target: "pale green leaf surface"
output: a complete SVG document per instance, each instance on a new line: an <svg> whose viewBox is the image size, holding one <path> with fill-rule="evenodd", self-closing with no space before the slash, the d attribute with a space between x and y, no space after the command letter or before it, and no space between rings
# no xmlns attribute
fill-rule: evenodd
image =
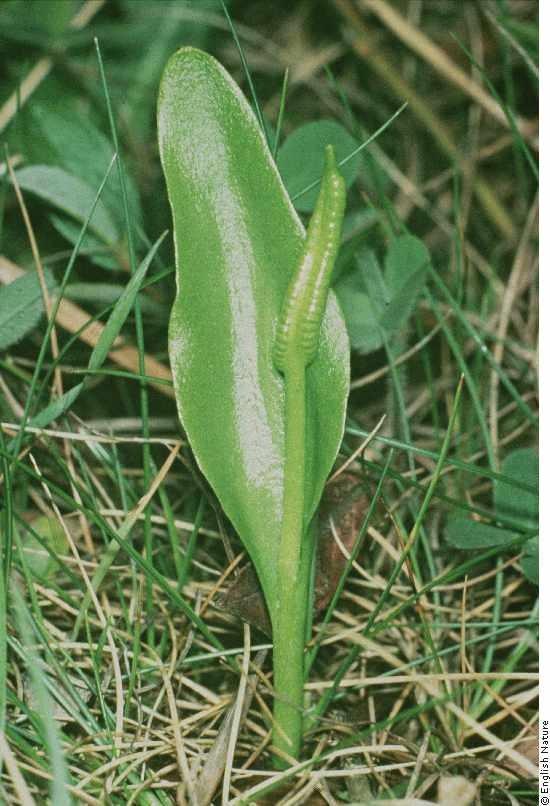
<svg viewBox="0 0 550 806"><path fill-rule="evenodd" d="M95 125L89 116L78 116L73 109L51 104L32 104L28 111L29 117L28 134L25 152L30 162L38 164L46 164L58 167L79 178L95 191L101 185L108 167L113 157L114 149L112 143ZM113 171L106 181L101 200L115 223L119 232L123 232L124 220L119 179ZM129 206L132 220L137 223L141 222L141 213L138 194L132 177L128 175L125 178Z"/></svg>
<svg viewBox="0 0 550 806"><path fill-rule="evenodd" d="M113 251L111 246L106 244L97 236L87 231L80 243L79 254L86 255L91 262L100 267L109 270L116 270L120 267L115 257L111 256ZM78 223L70 218L52 213L50 216L50 221L57 232L69 242L74 247L81 236L82 225Z"/></svg>
<svg viewBox="0 0 550 806"><path fill-rule="evenodd" d="M30 3L31 18L36 26L43 29L53 36L59 36L66 28L75 10L75 3L71 0L48 0L48 4L47 13L44 13L44 8L39 4Z"/></svg>
<svg viewBox="0 0 550 806"><path fill-rule="evenodd" d="M21 541L21 548L25 556L27 565L32 574L41 578L46 578L55 572L58 567L55 556L66 554L68 550L68 543L64 530L57 518L41 515L33 520Z"/></svg>
<svg viewBox="0 0 550 806"><path fill-rule="evenodd" d="M277 163L286 187L291 197L299 193L322 176L323 170L325 149L327 145L333 145L337 161L343 160L357 148L359 144L338 122L330 120L321 120L305 124L294 131L284 142L279 152ZM358 154L339 168L348 188L352 185L357 176L362 156ZM313 210L320 188L320 184L296 198L295 205L298 210L308 212Z"/></svg>
<svg viewBox="0 0 550 806"><path fill-rule="evenodd" d="M426 280L430 257L427 248L417 237L402 234L390 242L385 258L383 273L373 250L362 247L357 251L357 270L343 275L334 286L343 309L353 348L363 353L368 353L380 348L384 342L384 336L388 338L405 325L413 311Z"/></svg>
<svg viewBox="0 0 550 806"><path fill-rule="evenodd" d="M114 305L120 298L124 291L124 286L118 283L84 282L69 283L65 288L64 297L76 302L83 302L96 305L102 308L107 306ZM162 303L143 295L140 301L140 306L142 313L151 316L156 316L161 322L166 315L166 306Z"/></svg>
<svg viewBox="0 0 550 806"><path fill-rule="evenodd" d="M276 559L282 512L284 449L283 379L274 369L272 356L276 324L288 284L306 236L279 176L253 112L237 85L213 57L189 47L176 52L166 67L160 90L158 116L160 151L174 219L177 273L177 294L170 321L169 349L180 418L199 464L249 552L259 574L270 609L274 604L276 592ZM308 522L316 508L327 476L335 460L343 432L349 377L349 345L341 313L331 292L323 322L319 354L307 371L306 497Z"/></svg>
<svg viewBox="0 0 550 806"><path fill-rule="evenodd" d="M460 549L485 549L502 545L506 546L518 538L518 534L509 530L478 522L466 517L457 517L448 523L446 532L447 538L451 544Z"/></svg>
<svg viewBox="0 0 550 806"><path fill-rule="evenodd" d="M383 343L383 337L379 322L384 310L384 292L385 286L381 270L374 252L368 249L360 249L357 255L358 269L345 275L335 284L335 289L344 314L348 331L353 348L364 353L369 353L380 348Z"/></svg>
<svg viewBox="0 0 550 806"><path fill-rule="evenodd" d="M497 514L508 520L516 521L521 528L537 528L538 520L538 495L514 486L515 485L497 480L494 487L495 507ZM508 454L503 461L501 470L502 474L511 478L532 486L538 489L538 457L534 450L527 448L521 448Z"/></svg>
<svg viewBox="0 0 550 806"><path fill-rule="evenodd" d="M32 331L39 323L44 313L44 303L38 275L33 271L27 273L0 289L0 350L5 349L18 342ZM49 270L45 270L44 274L47 288L51 292L55 287L55 279Z"/></svg>
<svg viewBox="0 0 550 806"><path fill-rule="evenodd" d="M385 330L390 332L402 326L410 316L413 311L426 280L430 256L426 247L422 241L414 236L408 235L402 235L391 241L385 259L385 278L390 298L388 306L384 312L380 323Z"/></svg>
<svg viewBox="0 0 550 806"><path fill-rule="evenodd" d="M539 538L537 535L526 543L522 556L520 564L525 577L534 584L539 585Z"/></svg>
<svg viewBox="0 0 550 806"><path fill-rule="evenodd" d="M83 223L87 218L90 210L94 203L96 191L79 178L60 168L46 165L34 165L23 168L16 172L17 181L22 189L31 193ZM89 225L90 231L94 233L106 244L114 244L119 238L116 225L111 215L100 199L97 204Z"/></svg>

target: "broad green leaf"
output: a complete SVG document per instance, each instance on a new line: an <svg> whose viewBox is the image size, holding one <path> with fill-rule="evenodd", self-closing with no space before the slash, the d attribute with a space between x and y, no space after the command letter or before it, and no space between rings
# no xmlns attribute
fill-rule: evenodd
<svg viewBox="0 0 550 806"><path fill-rule="evenodd" d="M403 326L414 310L420 293L426 281L430 257L428 250L422 241L412 235L402 235L391 241L385 259L385 278L389 294L390 301L381 319L381 325L388 332L396 330Z"/></svg>
<svg viewBox="0 0 550 806"><path fill-rule="evenodd" d="M375 224L379 217L379 213L375 208L365 206L357 209L350 210L345 216L342 228L342 237L344 241L357 236L363 234Z"/></svg>
<svg viewBox="0 0 550 806"><path fill-rule="evenodd" d="M446 533L447 538L451 544L460 549L485 549L498 546L506 546L518 539L518 534L506 529L499 528L464 517L459 517L450 521L447 526Z"/></svg>
<svg viewBox="0 0 550 806"><path fill-rule="evenodd" d="M170 321L169 350L180 417L199 465L244 543L256 567L271 611L276 595L276 563L282 512L284 453L284 382L273 366L274 335L285 292L300 255L305 233L278 173L256 119L243 94L221 65L208 54L186 47L173 56L166 67L160 90L158 116L160 151L173 213L175 233L177 293ZM331 292L323 322L319 354L307 371L306 501L307 521L311 520L342 438L349 381L349 342L335 296Z"/></svg>
<svg viewBox="0 0 550 806"><path fill-rule="evenodd" d="M35 271L30 271L2 288L0 292L0 350L6 349L28 335L38 324L44 313L44 305L43 296L38 276ZM56 284L53 276L49 270L45 270L44 274L47 287L51 294Z"/></svg>
<svg viewBox="0 0 550 806"><path fill-rule="evenodd" d="M35 165L23 168L16 172L17 180L21 188L33 194L83 223L86 219L95 199L96 191L82 180L60 168L46 165ZM94 233L106 244L115 244L119 237L116 225L110 213L100 199L97 204L89 226L90 230Z"/></svg>
<svg viewBox="0 0 550 806"><path fill-rule="evenodd" d="M375 222L378 216L377 212L371 209L364 208L359 210L353 210L345 216L342 227L342 241L332 276L332 284L334 289L342 276L349 271L353 271L358 250L362 248L364 243L369 236L368 231Z"/></svg>
<svg viewBox="0 0 550 806"><path fill-rule="evenodd" d="M371 249L361 248L357 255L357 266L356 270L345 275L336 283L335 289L344 314L346 323L352 346L355 350L365 353L373 352L383 346L383 333L379 325L380 320L387 305L387 291L381 269L375 254Z"/></svg>
<svg viewBox="0 0 550 806"><path fill-rule="evenodd" d="M21 541L21 547L28 567L33 575L43 578L47 578L59 567L54 556L61 554L66 554L68 549L67 539L64 530L57 518L49 516L40 516L33 520Z"/></svg>
<svg viewBox="0 0 550 806"><path fill-rule="evenodd" d="M494 487L495 507L497 515L517 523L522 529L537 528L538 522L538 495L517 487L511 484L497 480ZM516 450L507 455L502 464L501 473L506 476L532 486L538 489L538 457L534 450L527 448Z"/></svg>
<svg viewBox="0 0 550 806"><path fill-rule="evenodd" d="M537 536L527 542L523 551L520 564L525 577L534 584L539 585L539 537Z"/></svg>
<svg viewBox="0 0 550 806"><path fill-rule="evenodd" d="M3 41L12 41L16 43L23 43L34 48L38 47L42 53L49 49L60 49L61 42L54 39L60 34L67 35L67 24L79 7L75 0L48 0L47 13L44 13L45 9L43 3L28 2L28 0L3 0L0 4L0 29ZM19 54L25 53L24 49L20 49ZM23 107L22 103L18 111L18 115ZM48 86L48 92L51 92L51 86Z"/></svg>
<svg viewBox="0 0 550 806"><path fill-rule="evenodd" d="M78 302L84 302L88 304L94 304L103 308L107 306L114 305L120 298L124 291L124 286L117 283L85 282L76 282L67 284L64 294L65 298ZM159 302L143 295L140 301L140 307L143 314L153 317L154 316L165 321L167 316L166 311L166 306Z"/></svg>
<svg viewBox="0 0 550 806"><path fill-rule="evenodd" d="M111 142L94 124L90 117L75 114L73 109L67 108L58 102L57 104L34 104L29 107L27 124L22 135L28 134L25 143L25 154L30 163L45 164L63 169L68 173L84 182L95 192L102 182L113 156L114 148ZM124 231L124 216L119 179L116 171L112 171L104 187L101 200L120 233ZM126 175L125 180L131 219L135 223L141 223L141 214L137 190L131 176ZM77 227L76 236L80 233Z"/></svg>
<svg viewBox="0 0 550 806"><path fill-rule="evenodd" d="M277 163L282 177L291 198L320 178L323 172L324 156L326 145L334 145L337 162L343 160L355 150L359 144L338 122L330 120L321 120L303 125L294 131L284 142L279 152ZM313 210L319 191L319 185L295 199L295 205L298 210L308 212ZM358 154L340 168L347 187L351 186L357 177L361 158Z"/></svg>
<svg viewBox="0 0 550 806"><path fill-rule="evenodd" d="M383 345L384 337L389 338L406 324L415 307L426 280L430 258L428 250L418 238L408 235L402 235L392 240L386 253L383 274L372 250L361 247L356 256L357 270L343 275L336 284L335 288L345 316L353 348L364 353L372 352Z"/></svg>
<svg viewBox="0 0 550 806"><path fill-rule="evenodd" d="M41 4L32 3L28 4L34 13L31 18L36 26L44 30L53 37L60 35L66 28L71 18L76 10L74 0L48 0L47 13L44 13L45 9Z"/></svg>
<svg viewBox="0 0 550 806"><path fill-rule="evenodd" d="M520 530L536 528L538 519L538 494L516 487L511 483L496 479L494 490L496 516L508 522L516 522ZM511 530L491 526L465 518L459 518L448 523L447 530L447 538L455 546L462 549L484 549L500 545L505 546L519 536ZM507 456L502 464L502 475L529 485L538 489L538 457L533 449L518 449ZM529 581L538 584L538 535L525 544L521 558L521 566L524 574Z"/></svg>
<svg viewBox="0 0 550 806"><path fill-rule="evenodd" d="M88 257L88 259L96 265L109 270L118 270L120 266L115 257L112 256L113 252L112 246L106 244L97 236L87 231L80 243L79 255ZM81 225L67 217L55 214L51 214L50 220L55 230L73 246L77 243L82 229Z"/></svg>
<svg viewBox="0 0 550 806"><path fill-rule="evenodd" d="M388 284L385 275L382 271L378 260L374 252L370 249L362 248L358 254L358 260L359 270L363 283L363 287L377 315L378 320L381 320L391 301L391 289Z"/></svg>

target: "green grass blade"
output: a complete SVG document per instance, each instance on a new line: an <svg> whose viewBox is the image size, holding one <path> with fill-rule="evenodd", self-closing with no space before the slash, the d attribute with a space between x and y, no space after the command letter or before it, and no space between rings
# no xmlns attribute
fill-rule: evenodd
<svg viewBox="0 0 550 806"><path fill-rule="evenodd" d="M50 788L50 795L53 803L60 806L71 806L72 802L68 789L70 779L58 731L53 714L53 706L47 689L44 683L44 675L42 665L32 648L33 642L29 613L18 587L14 585L11 590L18 625L22 643L25 648L26 662L30 675L39 715L44 727L44 744L51 763L52 780Z"/></svg>
<svg viewBox="0 0 550 806"><path fill-rule="evenodd" d="M167 232L164 232L156 241L131 278L122 294L116 303L108 320L93 350L89 360L88 369L95 370L100 368L105 360L127 317L135 303L136 298L140 290L141 284L150 265Z"/></svg>

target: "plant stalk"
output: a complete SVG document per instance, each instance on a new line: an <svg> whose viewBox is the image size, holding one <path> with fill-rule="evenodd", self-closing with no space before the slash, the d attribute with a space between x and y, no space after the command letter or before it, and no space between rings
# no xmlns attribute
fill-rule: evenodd
<svg viewBox="0 0 550 806"><path fill-rule="evenodd" d="M282 529L278 559L278 596L273 628L274 689L275 688L273 741L274 749L297 759L299 755L302 733L304 678L304 656L309 596L311 551L310 540L305 540L305 428L306 420L305 363L298 356L289 362L285 376L285 447L286 459L284 473ZM276 752L275 763L281 767L281 756Z"/></svg>

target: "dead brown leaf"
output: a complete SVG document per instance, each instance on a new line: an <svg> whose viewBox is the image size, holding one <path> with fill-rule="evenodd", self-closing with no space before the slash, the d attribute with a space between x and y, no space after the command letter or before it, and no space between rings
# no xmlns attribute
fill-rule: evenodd
<svg viewBox="0 0 550 806"><path fill-rule="evenodd" d="M345 549L349 552L353 550L368 503L366 495L357 478L352 472L345 472L332 484L327 486L321 503L319 515L321 525L320 530L315 589L315 611L320 612L328 606L336 589L347 562L346 558L334 538L331 524L331 520ZM227 589L214 599L214 605L259 629L267 635L271 636L271 626L268 612L255 570L249 563L239 572Z"/></svg>

